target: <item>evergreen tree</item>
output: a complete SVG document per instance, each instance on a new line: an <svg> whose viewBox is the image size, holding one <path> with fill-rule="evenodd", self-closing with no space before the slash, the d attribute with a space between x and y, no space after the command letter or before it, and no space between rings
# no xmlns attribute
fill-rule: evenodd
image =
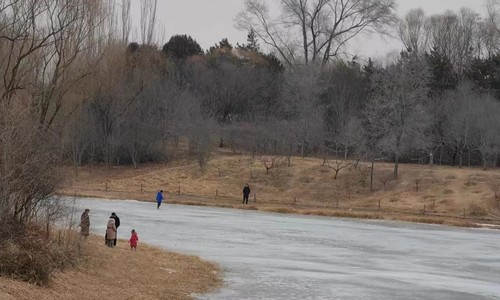
<svg viewBox="0 0 500 300"><path fill-rule="evenodd" d="M458 77L449 58L442 54L434 47L426 56L427 61L430 68L431 74L431 78L429 84L430 92L430 96L436 97L441 95L448 90L452 90L456 88L458 83Z"/></svg>
<svg viewBox="0 0 500 300"><path fill-rule="evenodd" d="M202 55L203 51L201 47L191 36L185 35L173 35L170 39L163 47L163 52L167 55L175 60L184 60L192 56L198 55Z"/></svg>

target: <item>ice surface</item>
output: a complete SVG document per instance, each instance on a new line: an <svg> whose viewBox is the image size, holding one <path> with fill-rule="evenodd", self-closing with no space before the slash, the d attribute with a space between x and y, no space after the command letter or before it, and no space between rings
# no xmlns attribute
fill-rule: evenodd
<svg viewBox="0 0 500 300"><path fill-rule="evenodd" d="M128 201L112 201L92 199L79 199L77 203L78 209L90 208L91 232L103 235L109 214L114 211L121 218L121 225L118 231L119 238L128 239L132 228L136 229L142 242L193 255L218 263L223 267L225 286L214 294L198 295L199 299L403 299L500 299L500 233L494 230L482 229L469 229L395 222L370 221L274 214L251 211L163 204L158 211L155 203Z"/></svg>

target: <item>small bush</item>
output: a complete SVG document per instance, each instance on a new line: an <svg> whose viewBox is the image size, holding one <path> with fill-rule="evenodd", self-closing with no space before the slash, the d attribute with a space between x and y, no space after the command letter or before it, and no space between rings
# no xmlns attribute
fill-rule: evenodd
<svg viewBox="0 0 500 300"><path fill-rule="evenodd" d="M447 195L455 193L454 192L454 191L450 189L445 189L443 192L443 194Z"/></svg>
<svg viewBox="0 0 500 300"><path fill-rule="evenodd" d="M475 202L471 202L469 206L469 211L470 215L475 216L483 216L487 213L485 208L479 205Z"/></svg>
<svg viewBox="0 0 500 300"><path fill-rule="evenodd" d="M81 256L81 249L78 234L70 232L59 232L56 236L48 237L47 232L37 225L25 225L11 221L0 221L0 234L3 238L0 242L0 275L5 276L39 285L45 285L49 282L51 274L56 270L59 270L76 264Z"/></svg>

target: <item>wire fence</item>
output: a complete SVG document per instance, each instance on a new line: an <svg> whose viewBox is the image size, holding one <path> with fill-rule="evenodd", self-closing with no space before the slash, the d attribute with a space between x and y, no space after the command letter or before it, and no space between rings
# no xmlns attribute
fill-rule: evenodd
<svg viewBox="0 0 500 300"><path fill-rule="evenodd" d="M249 205L264 205L279 206L291 208L297 211L301 210L306 211L331 210L358 213L375 213L398 214L416 217L434 217L459 220L465 220L471 222L489 224L500 225L500 216L491 213L471 211L465 208L460 213L450 214L440 213L435 211L436 205L435 199L431 203L423 204L420 208L412 209L395 209L389 205L385 205L384 201L379 200L369 205L362 205L351 201L341 200L337 197L334 201L316 202L301 200L296 197L292 197L287 201L282 199L276 200L260 195L257 193L252 193L249 198ZM242 204L243 200L243 196L239 197L232 195L223 195L216 189L212 195L200 195L184 192L179 184L175 189L165 190L168 197L166 201L171 201L175 203L180 203L206 205L231 205ZM141 183L131 186L129 184L127 189L121 189L104 182L101 188L91 188L79 186L73 186L67 188L74 190L76 195L86 196L96 192L103 193L116 193L133 197L140 193L143 199L145 195L152 195L147 200L154 201L157 190L153 190Z"/></svg>

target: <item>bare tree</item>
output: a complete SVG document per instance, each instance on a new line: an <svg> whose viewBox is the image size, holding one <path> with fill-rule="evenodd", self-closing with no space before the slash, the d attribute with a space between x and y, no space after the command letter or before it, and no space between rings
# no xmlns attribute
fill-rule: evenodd
<svg viewBox="0 0 500 300"><path fill-rule="evenodd" d="M274 168L277 168L281 166L285 163L285 157L277 155L263 155L259 157L259 159L260 163L265 167L266 171L266 175L268 175L270 170Z"/></svg>
<svg viewBox="0 0 500 300"><path fill-rule="evenodd" d="M478 40L483 33L480 31L481 21L479 14L467 8L462 8L458 14L451 12L447 12L441 15L435 15L430 17L429 22L430 39L429 43L441 54L449 59L458 74L463 74L473 57L478 57L480 54L480 47L477 47Z"/></svg>
<svg viewBox="0 0 500 300"><path fill-rule="evenodd" d="M459 167L463 167L463 160L464 150L472 148L472 139L476 128L473 123L473 102L477 95L472 89L471 84L466 82L460 84L456 91L449 92L445 97L445 114L446 118L445 135L445 141L454 150L453 161L454 165L457 154L459 158Z"/></svg>
<svg viewBox="0 0 500 300"><path fill-rule="evenodd" d="M386 35L388 26L394 24L396 19L394 11L396 3L392 0L361 0L355 1L333 0L280 0L280 15L276 17L271 16L269 8L263 0L245 0L243 10L236 18L237 27L247 32L252 31L267 45L273 49L290 67L302 61L306 64L316 62L324 65L337 56L346 44L361 32L374 31Z"/></svg>
<svg viewBox="0 0 500 300"><path fill-rule="evenodd" d="M29 107L24 100L23 103L16 103L8 107L0 103L0 119L3 126L0 129L0 216L18 220L25 223L36 219L37 206L51 197L60 181L56 171L57 165L57 157L51 144L46 142L49 134L40 129L36 120L30 120Z"/></svg>
<svg viewBox="0 0 500 300"><path fill-rule="evenodd" d="M140 21L141 39L143 45L152 45L155 41L155 36L157 28L157 6L158 0L140 0L140 6L141 10Z"/></svg>
<svg viewBox="0 0 500 300"><path fill-rule="evenodd" d="M357 62L354 60L348 63L339 62L326 69L323 70L318 86L320 105L323 111L323 117L325 132L325 140L330 152L334 149L336 158L341 148L344 153L344 159L347 159L350 150L356 150L363 139L363 133L362 122L360 114L366 102L367 92L369 85Z"/></svg>
<svg viewBox="0 0 500 300"><path fill-rule="evenodd" d="M282 96L284 99L285 113L292 117L286 122L286 126L289 130L290 134L293 135L296 143L299 147L301 156L304 157L309 149L319 145L324 135L324 131L322 127L322 108L317 105L318 101L318 71L313 67L306 67L302 68L297 68L295 72L287 74L283 88Z"/></svg>
<svg viewBox="0 0 500 300"><path fill-rule="evenodd" d="M498 116L500 113L500 104L489 96L487 95L483 95L475 99L472 119L475 135L475 143L483 164L483 169L487 169L489 163L493 162L494 158L500 151L500 137L498 133L500 129L500 122Z"/></svg>
<svg viewBox="0 0 500 300"><path fill-rule="evenodd" d="M131 0L122 0L121 9L121 22L122 40L124 44L128 44L129 39L131 30L132 28L131 5Z"/></svg>
<svg viewBox="0 0 500 300"><path fill-rule="evenodd" d="M352 161L340 159L335 158L337 159L331 160L325 160L324 163L327 167L334 170L335 172L334 176L334 180L336 180L338 176L339 173L344 169L349 168L355 164Z"/></svg>
<svg viewBox="0 0 500 300"><path fill-rule="evenodd" d="M415 53L418 55L422 55L428 50L429 42L429 35L428 20L425 16L424 10L420 9L414 9L409 11L406 15L400 22L398 30L398 35L406 49L410 52Z"/></svg>
<svg viewBox="0 0 500 300"><path fill-rule="evenodd" d="M384 70L379 71L373 78L374 93L367 106L365 116L369 134L373 135L369 139L374 141L374 147L378 148L381 152L394 158L394 179L398 179L398 169L400 157L410 150L424 149L427 145L426 130L430 122L424 106L428 91L427 83L429 79L429 71L425 61L421 60L416 56L411 55L402 58L395 64L389 66Z"/></svg>

